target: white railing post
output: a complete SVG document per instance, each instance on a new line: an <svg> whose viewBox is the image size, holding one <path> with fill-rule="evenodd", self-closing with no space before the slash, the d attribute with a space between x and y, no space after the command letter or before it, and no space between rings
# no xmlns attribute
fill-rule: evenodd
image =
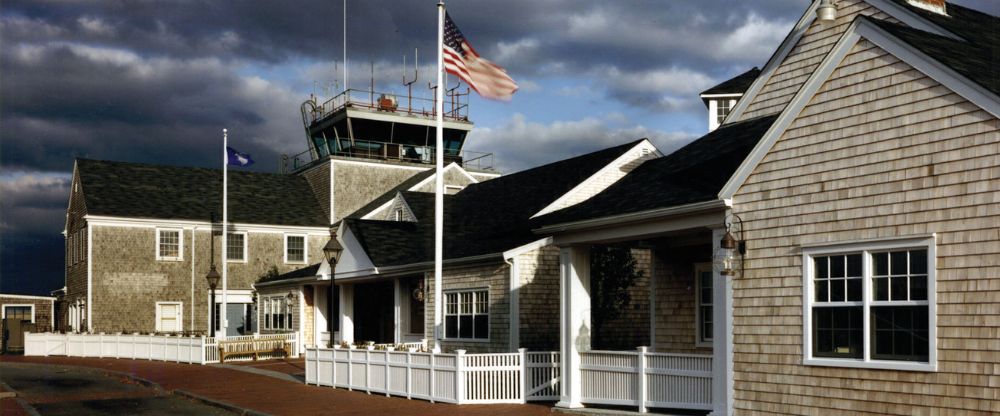
<svg viewBox="0 0 1000 416"><path fill-rule="evenodd" d="M371 350L366 348L365 353L365 389L367 394L371 394L370 385L371 373L370 369L370 365L371 357L370 356Z"/></svg>
<svg viewBox="0 0 1000 416"><path fill-rule="evenodd" d="M638 384L637 382L638 390L638 395L637 393L639 413L647 413L646 403L647 399L647 378L646 374L647 360L647 347L643 346L638 347Z"/></svg>
<svg viewBox="0 0 1000 416"><path fill-rule="evenodd" d="M433 403L435 402L434 396L435 392L435 375L434 371L435 355L432 351L429 356L430 367L429 368L429 392L430 402Z"/></svg>
<svg viewBox="0 0 1000 416"><path fill-rule="evenodd" d="M346 383L349 391L353 391L353 352L354 350L349 347L347 350L347 379Z"/></svg>
<svg viewBox="0 0 1000 416"><path fill-rule="evenodd" d="M408 350L406 354L406 387L405 387L407 399L411 399L412 395L412 371L411 362L412 353Z"/></svg>
<svg viewBox="0 0 1000 416"><path fill-rule="evenodd" d="M521 403L523 404L527 402L528 386L527 387L528 371L528 365L526 351L528 350L525 348L519 348L520 372L520 391Z"/></svg>
<svg viewBox="0 0 1000 416"><path fill-rule="evenodd" d="M466 396L464 384L465 379L464 374L466 350L460 349L456 350L455 373L455 390L456 388L455 398L457 403L461 404Z"/></svg>
<svg viewBox="0 0 1000 416"><path fill-rule="evenodd" d="M390 353L388 350L384 350L384 358L385 370L384 374L385 374L384 380L385 396L388 397L390 396L390 387L391 383L390 381L391 373L390 368L391 370L390 363Z"/></svg>

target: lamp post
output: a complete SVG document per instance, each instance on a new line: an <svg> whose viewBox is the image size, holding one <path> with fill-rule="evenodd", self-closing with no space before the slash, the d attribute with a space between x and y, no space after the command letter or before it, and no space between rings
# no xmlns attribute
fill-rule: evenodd
<svg viewBox="0 0 1000 416"><path fill-rule="evenodd" d="M217 271L213 261L210 270L206 276L210 289L210 300L211 322L209 323L210 333L214 336L216 318L215 297L215 291L221 276Z"/></svg>
<svg viewBox="0 0 1000 416"><path fill-rule="evenodd" d="M332 344L335 330L333 310L335 291L334 278L336 265L339 260L343 250L343 246L337 241L335 227L330 227L330 239L323 248L323 252L327 262L330 267L330 283L328 291L328 317L327 322L330 335L330 341Z"/></svg>

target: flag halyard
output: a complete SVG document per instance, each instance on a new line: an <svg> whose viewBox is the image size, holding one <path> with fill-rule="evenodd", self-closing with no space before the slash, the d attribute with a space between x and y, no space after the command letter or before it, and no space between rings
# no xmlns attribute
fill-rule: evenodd
<svg viewBox="0 0 1000 416"><path fill-rule="evenodd" d="M443 65L446 72L458 76L482 97L490 99L508 101L518 89L516 82L507 74L505 69L488 60L481 57L475 50L446 12L444 26L444 38L441 46L443 51Z"/></svg>

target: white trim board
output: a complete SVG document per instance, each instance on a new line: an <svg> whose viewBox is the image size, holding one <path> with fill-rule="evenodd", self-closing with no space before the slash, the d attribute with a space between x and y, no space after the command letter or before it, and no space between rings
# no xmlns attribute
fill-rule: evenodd
<svg viewBox="0 0 1000 416"><path fill-rule="evenodd" d="M791 52L811 26L816 17L816 9L820 0L814 0L764 67L761 72L723 122L723 125L740 119L748 106ZM958 40L962 39L927 20L903 6L895 3L891 0L863 0L868 4L878 9L908 26L916 29Z"/></svg>
<svg viewBox="0 0 1000 416"><path fill-rule="evenodd" d="M785 131L789 127L850 51L861 39L865 39L951 90L994 116L1000 118L1000 97L980 87L974 82L921 52L907 43L893 36L867 19L856 19L841 38L780 114L772 125L730 178L717 196L721 199L731 199Z"/></svg>
<svg viewBox="0 0 1000 416"><path fill-rule="evenodd" d="M183 220L148 218L137 218L91 215L86 215L84 218L89 225L102 226L147 228L165 227L181 228L188 230L197 227L204 227L215 226L209 221ZM258 233L282 233L294 232L312 235L329 235L329 226L303 226L238 223L229 222L230 231L236 231Z"/></svg>
<svg viewBox="0 0 1000 416"><path fill-rule="evenodd" d="M0 293L0 298L4 298L4 297L8 298L29 299L41 300L54 301L58 298L54 297L45 296L29 295L24 295L12 294Z"/></svg>
<svg viewBox="0 0 1000 416"><path fill-rule="evenodd" d="M31 312L31 323L36 323L35 304L2 304L0 307L0 318L6 319L6 308L11 307L29 307Z"/></svg>
<svg viewBox="0 0 1000 416"><path fill-rule="evenodd" d="M589 177L579 183L571 189L531 216L530 218L538 217L557 210L561 208L561 204L578 193L586 191L591 185L602 177L609 174L623 165L642 158L647 155L641 154L636 157L631 157L632 152L637 149L648 150L654 157L659 157L663 154L647 139L643 139L619 156ZM594 194L595 195L608 188L604 188Z"/></svg>

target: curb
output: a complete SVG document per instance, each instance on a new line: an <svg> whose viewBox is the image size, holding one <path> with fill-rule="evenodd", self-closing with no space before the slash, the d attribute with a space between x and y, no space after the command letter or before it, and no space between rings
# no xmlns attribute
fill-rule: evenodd
<svg viewBox="0 0 1000 416"><path fill-rule="evenodd" d="M230 411L241 415L250 416L272 416L269 414L238 406L225 402L213 399L200 395L183 390L178 389L171 392L175 395L181 396L208 405Z"/></svg>

